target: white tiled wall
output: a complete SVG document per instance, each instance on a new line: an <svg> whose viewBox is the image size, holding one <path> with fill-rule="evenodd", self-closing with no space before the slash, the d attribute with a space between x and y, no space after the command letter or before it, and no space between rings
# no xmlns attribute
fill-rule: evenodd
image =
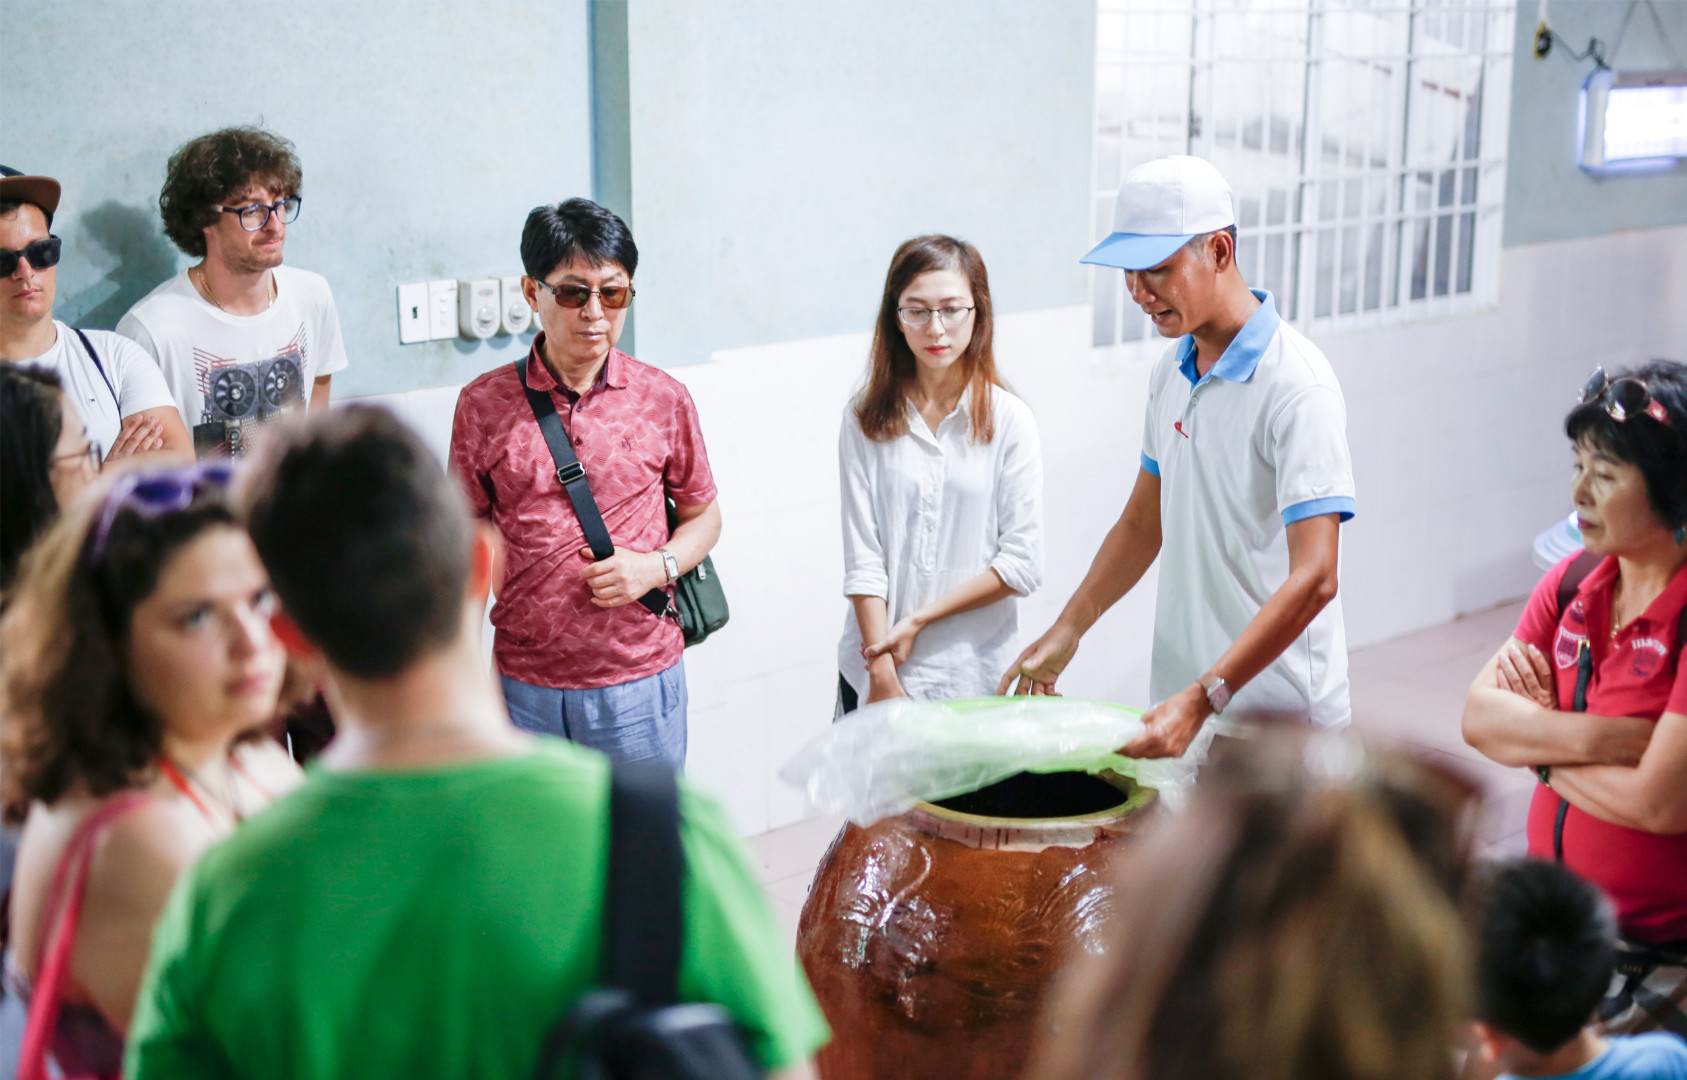
<svg viewBox="0 0 1687 1080"><path fill-rule="evenodd" d="M1535 580L1528 549L1534 534L1568 511L1568 452L1560 428L1571 397L1595 364L1632 364L1655 355L1687 360L1687 229L1677 227L1505 250L1499 308L1476 316L1319 339L1344 382L1360 513L1344 530L1342 590L1351 645L1356 647L1437 623L1525 593ZM835 647L843 616L835 450L838 420L864 363L869 338L861 334L718 352L709 364L673 369L696 399L722 500L726 528L714 556L734 611L730 627L685 656L691 695L690 774L721 799L746 834L800 820L802 799L774 778L780 764L830 721L836 682ZM1068 308L999 318L996 349L1002 370L1040 418L1045 454L1048 570L1045 589L1021 605L1022 632L1040 633L1076 585L1135 480L1150 353L1096 351L1088 345L1088 309ZM1154 578L1150 578L1092 630L1064 683L1068 693L1145 704ZM444 457L456 387L382 397L419 428Z"/></svg>

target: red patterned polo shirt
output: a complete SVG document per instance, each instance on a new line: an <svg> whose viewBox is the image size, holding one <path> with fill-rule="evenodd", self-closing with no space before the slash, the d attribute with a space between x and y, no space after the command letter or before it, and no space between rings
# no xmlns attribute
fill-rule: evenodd
<svg viewBox="0 0 1687 1080"><path fill-rule="evenodd" d="M477 515L490 520L504 538L505 561L492 612L495 662L501 674L525 683L552 688L587 689L618 685L659 673L679 661L684 647L681 632L672 620L658 617L636 602L609 609L595 607L583 576L585 539L513 366L504 364L467 384L456 403L449 462ZM639 552L655 551L669 540L664 494L682 506L705 505L717 498L696 410L685 386L660 370L612 348L597 383L577 398L560 385L540 359L541 333L525 362L528 382L536 390L551 393L615 546Z"/></svg>

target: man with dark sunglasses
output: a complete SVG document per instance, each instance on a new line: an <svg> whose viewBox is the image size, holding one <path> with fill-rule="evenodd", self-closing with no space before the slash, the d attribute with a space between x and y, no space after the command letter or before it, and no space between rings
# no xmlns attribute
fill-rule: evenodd
<svg viewBox="0 0 1687 1080"><path fill-rule="evenodd" d="M30 364L56 372L103 461L154 452L185 459L192 452L189 437L157 364L131 341L107 331L74 329L53 318L57 267L62 251L61 239L50 232L62 191L57 180L0 166L0 361Z"/></svg>
<svg viewBox="0 0 1687 1080"><path fill-rule="evenodd" d="M526 358L484 374L462 390L455 416L449 458L477 516L490 520L503 537L505 554L491 617L496 632L494 654L512 719L527 730L563 736L626 761L659 757L678 767L685 759L687 697L679 625L639 601L699 564L719 537L721 520L697 413L682 383L615 348L625 326L639 253L622 219L586 199L533 209L523 232L524 293L542 328ZM553 404L614 547L613 555L596 561L531 403L524 385ZM670 534L665 501L672 499L678 524Z"/></svg>
<svg viewBox="0 0 1687 1080"><path fill-rule="evenodd" d="M283 411L327 407L332 374L348 366L337 311L328 283L318 274L282 265L287 228L301 214L302 169L291 143L265 130L240 126L188 141L171 156L159 202L166 234L184 253L202 260L157 287L126 314L116 327L155 357L193 434L194 449L200 455L242 455L259 426Z"/></svg>

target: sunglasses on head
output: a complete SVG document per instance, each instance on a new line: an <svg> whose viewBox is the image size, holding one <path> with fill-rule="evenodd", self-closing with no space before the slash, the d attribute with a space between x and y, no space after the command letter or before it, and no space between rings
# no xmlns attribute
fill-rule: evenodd
<svg viewBox="0 0 1687 1080"><path fill-rule="evenodd" d="M0 278L12 276L17 270L20 258L26 258L33 269L41 270L53 267L59 262L62 242L58 236L50 236L44 239L35 241L20 249L0 249Z"/></svg>
<svg viewBox="0 0 1687 1080"><path fill-rule="evenodd" d="M1669 414L1662 403L1654 398L1644 381L1634 377L1626 377L1610 380L1600 366L1594 372L1581 391L1579 404L1586 405L1603 401L1604 410L1617 422L1624 422L1632 416L1642 414L1649 416L1664 426L1671 426Z"/></svg>
<svg viewBox="0 0 1687 1080"><path fill-rule="evenodd" d="M635 294L632 286L611 285L595 289L584 285L568 284L554 286L535 278L536 284L551 293L560 307L578 309L585 307L594 293L600 297L600 302L605 309L618 310L629 306Z"/></svg>
<svg viewBox="0 0 1687 1080"><path fill-rule="evenodd" d="M110 531L118 515L126 509L145 517L154 517L187 509L198 493L208 488L226 490L233 475L233 464L226 462L208 462L191 466L159 470L137 470L124 474L106 494L90 550L90 565L97 565L103 556Z"/></svg>

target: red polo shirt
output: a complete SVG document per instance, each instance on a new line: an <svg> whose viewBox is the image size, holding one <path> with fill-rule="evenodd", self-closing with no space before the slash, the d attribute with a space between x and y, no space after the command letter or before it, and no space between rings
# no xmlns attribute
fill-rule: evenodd
<svg viewBox="0 0 1687 1080"><path fill-rule="evenodd" d="M584 689L619 685L660 672L680 661L683 637L674 621L658 617L636 602L609 609L595 607L583 576L585 539L513 366L505 364L469 382L458 398L449 459L476 515L490 519L505 541L504 569L490 617L495 628L494 655L499 672L521 682L553 688ZM705 505L717 498L696 411L685 386L663 372L612 348L597 383L578 398L560 386L540 358L541 333L525 362L529 386L551 394L615 546L641 552L654 551L669 540L664 494L683 506Z"/></svg>
<svg viewBox="0 0 1687 1080"><path fill-rule="evenodd" d="M1560 709L1571 707L1577 678L1576 658L1581 641L1589 641L1594 667L1587 693L1587 712L1599 716L1656 719L1665 713L1687 714L1687 663L1677 663L1687 643L1677 641L1677 628L1687 597L1687 566L1680 570L1648 608L1611 639L1612 595L1618 572L1617 559L1607 557L1580 583L1576 596L1560 616L1557 601L1558 586L1575 555L1558 564L1536 585L1514 635L1544 652L1554 665ZM1570 806L1562 833L1565 864L1602 888L1613 899L1623 932L1639 940L1661 942L1687 939L1687 835L1659 835L1609 823ZM1529 810L1528 841L1530 855L1552 859L1554 825L1560 797L1548 787L1538 784Z"/></svg>

